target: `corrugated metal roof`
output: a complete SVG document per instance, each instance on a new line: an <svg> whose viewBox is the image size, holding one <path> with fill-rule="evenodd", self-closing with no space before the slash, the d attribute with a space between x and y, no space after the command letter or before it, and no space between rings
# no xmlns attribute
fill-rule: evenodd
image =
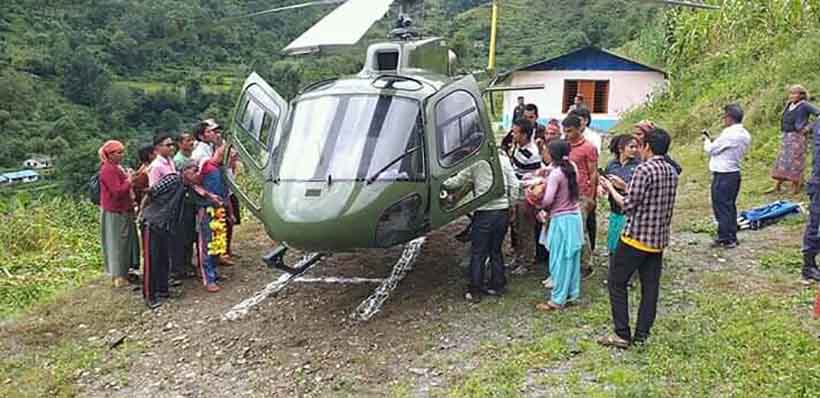
<svg viewBox="0 0 820 398"><path fill-rule="evenodd" d="M11 180L22 178L39 177L39 173L35 171L31 170L21 170L19 171L11 172L0 174L0 178L5 178Z"/></svg>
<svg viewBox="0 0 820 398"><path fill-rule="evenodd" d="M510 70L504 74L504 77L514 72L523 71L570 70L622 71L649 71L662 73L666 78L667 74L664 70L646 65L603 49L595 47L586 47L554 58L544 60L528 65Z"/></svg>

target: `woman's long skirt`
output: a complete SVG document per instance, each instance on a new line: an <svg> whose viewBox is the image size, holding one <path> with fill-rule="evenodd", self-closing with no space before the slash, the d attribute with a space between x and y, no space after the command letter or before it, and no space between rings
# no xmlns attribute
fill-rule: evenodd
<svg viewBox="0 0 820 398"><path fill-rule="evenodd" d="M806 149L806 139L804 135L798 132L783 132L781 149L772 173L772 177L778 180L785 181L802 182L803 174L805 165Z"/></svg>
<svg viewBox="0 0 820 398"><path fill-rule="evenodd" d="M112 277L126 277L128 273L129 267L135 264L139 265L139 248L138 239L133 213L115 213L101 210L101 243L106 274Z"/></svg>
<svg viewBox="0 0 820 398"><path fill-rule="evenodd" d="M580 297L581 267L581 251L584 240L584 236L581 216L577 213L557 215L550 220L548 233L541 235L539 241L549 249L549 265L550 273L554 286L551 293L551 301L556 304L563 305L569 300L576 300Z"/></svg>

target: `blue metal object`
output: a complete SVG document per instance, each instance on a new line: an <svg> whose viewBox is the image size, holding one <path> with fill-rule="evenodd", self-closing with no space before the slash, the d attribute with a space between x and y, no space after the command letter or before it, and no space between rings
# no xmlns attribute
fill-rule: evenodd
<svg viewBox="0 0 820 398"><path fill-rule="evenodd" d="M741 212L737 223L742 227L748 225L749 229L756 230L768 225L770 225L791 214L795 214L800 212L800 205L787 201L778 201L746 211Z"/></svg>

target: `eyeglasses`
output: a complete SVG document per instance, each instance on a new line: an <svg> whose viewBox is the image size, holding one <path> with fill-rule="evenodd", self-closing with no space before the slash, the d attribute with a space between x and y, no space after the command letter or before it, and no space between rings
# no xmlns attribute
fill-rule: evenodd
<svg viewBox="0 0 820 398"><path fill-rule="evenodd" d="M165 144L164 145L164 146L169 147L173 147L176 145L172 142L170 142Z"/></svg>

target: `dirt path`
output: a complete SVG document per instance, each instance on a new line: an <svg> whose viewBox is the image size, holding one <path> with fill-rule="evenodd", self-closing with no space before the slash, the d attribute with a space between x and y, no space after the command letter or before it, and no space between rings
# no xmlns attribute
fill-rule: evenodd
<svg viewBox="0 0 820 398"><path fill-rule="evenodd" d="M446 236L461 227L457 225L431 235L415 269L386 304L383 311L364 325L351 321L348 316L360 301L371 293L372 285L339 285L293 284L279 296L270 298L241 320L233 322L220 320L224 313L275 278L275 273L262 266L259 260L268 242L258 225L250 224L240 235L238 251L242 256L238 266L222 270L229 280L220 294L208 295L191 281L185 287L185 295L153 313L142 314L125 332L129 341L139 347L132 355L128 372L114 372L103 377L92 375L81 380L87 396L139 397L170 396L383 396L391 390L391 381L409 373L426 376L419 358L428 350L452 350L470 344L471 336L443 333L464 318L460 315L466 307L461 298L463 283L459 266L461 245ZM385 276L400 253L398 248L337 255L326 260L312 274L375 277Z"/></svg>
<svg viewBox="0 0 820 398"><path fill-rule="evenodd" d="M238 236L239 265L221 271L229 278L220 294L208 294L192 280L184 286L184 295L154 312L144 310L137 292L113 291L94 284L71 294L35 317L0 327L0 344L12 353L72 338L105 347L106 354L75 376L81 397L380 397L384 396L419 397L440 396L473 370L495 359L487 354L486 346L494 346L503 351L551 331L549 323L531 308L543 295L538 273L511 279L510 294L500 299L489 299L472 306L462 300L464 281L459 265L465 247L450 237L462 227L457 223L431 235L413 272L407 277L384 307L371 321L360 325L347 317L374 286L293 284L277 297L271 297L241 320L231 322L220 319L232 307L277 277L259 259L270 243L258 225L249 222ZM771 248L793 244L799 228L775 226L762 233L747 233L741 236L745 244L732 253L716 252L707 248L709 235L677 232L667 258L671 268L661 305L660 317L686 306L685 291L713 284L709 287L753 290L764 282L772 290L771 280L760 273L760 255ZM365 251L334 256L312 271L316 275L384 277L400 253L400 249ZM606 317L604 274L602 264L596 276L584 283L580 317ZM572 366L571 360L556 367L528 370L527 382L520 392L524 396L559 396L562 390L537 383L540 376L565 374ZM591 339L602 331L586 328L570 344ZM704 282L704 273L739 274L743 278L720 278ZM793 278L780 281L783 290L799 288ZM109 350L112 342L125 342Z"/></svg>

